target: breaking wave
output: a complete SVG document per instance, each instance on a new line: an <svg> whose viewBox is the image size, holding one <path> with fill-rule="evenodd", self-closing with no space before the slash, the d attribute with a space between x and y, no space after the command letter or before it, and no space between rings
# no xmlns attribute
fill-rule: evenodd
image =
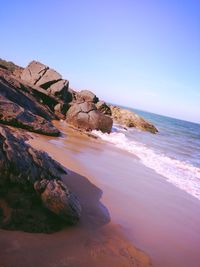
<svg viewBox="0 0 200 267"><path fill-rule="evenodd" d="M172 158L156 151L139 142L134 141L127 138L123 132L116 132L116 128L115 131L110 134L102 133L99 131L93 131L93 133L100 137L103 140L111 143L117 147L124 150L129 152L137 156L141 161L144 165L152 169L166 178L166 180L200 200L200 168L196 167L189 163Z"/></svg>

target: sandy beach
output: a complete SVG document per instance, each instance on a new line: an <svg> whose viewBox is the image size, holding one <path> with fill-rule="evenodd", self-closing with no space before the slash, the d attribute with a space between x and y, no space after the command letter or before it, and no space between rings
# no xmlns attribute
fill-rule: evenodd
<svg viewBox="0 0 200 267"><path fill-rule="evenodd" d="M94 183L94 179L88 179L84 174L86 169L73 158L73 154L75 150L72 149L68 156L62 153L57 146L49 144L51 138L38 135L33 135L34 139L30 141L31 145L47 152L58 161L60 161L68 169L68 174L62 177L64 181L78 197L82 206L82 216L80 222L75 226L67 226L61 231L51 234L35 234L16 231L12 231L0 230L0 267L33 267L37 266L50 267L62 267L66 266L75 267L96 266L94 267L109 266L125 267L132 266L145 267L152 266L151 261L149 256L141 250L137 248L127 239L121 226L116 224L111 221L110 212L107 207L103 204L102 199L103 191ZM75 138L80 138L80 135L73 132ZM91 142L91 138L83 137L84 140ZM81 147L76 146L77 150Z"/></svg>
<svg viewBox="0 0 200 267"><path fill-rule="evenodd" d="M79 224L74 227L69 227L59 232L50 235L40 234L32 234L17 232L1 231L0 248L1 267L50 266L121 266L151 266L151 260L154 267L200 267L200 255L198 250L200 243L199 231L200 219L200 204L198 200L167 182L160 176L140 163L137 157L113 147L109 144L80 134L68 128L62 123L56 124L63 132L63 136L58 138L34 135L34 139L30 140L31 145L47 152L69 170L67 175L63 177L64 181L78 196L83 207L83 215Z"/></svg>

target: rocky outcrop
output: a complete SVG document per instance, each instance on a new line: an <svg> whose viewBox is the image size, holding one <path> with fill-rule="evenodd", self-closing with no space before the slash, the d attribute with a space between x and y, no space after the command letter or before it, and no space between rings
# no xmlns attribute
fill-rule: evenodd
<svg viewBox="0 0 200 267"><path fill-rule="evenodd" d="M47 105L45 105L40 97L34 94L33 89L22 84L20 80L17 79L8 72L0 70L0 122L4 124L11 125L15 127L24 128L30 131L50 135L59 135L59 131L54 127L50 121L56 118L55 114L51 111Z"/></svg>
<svg viewBox="0 0 200 267"><path fill-rule="evenodd" d="M35 85L37 90L37 87L40 87L46 90L47 90L48 94L56 96L62 100L67 100L69 83L67 80L62 79L62 77L59 73L45 65L41 63L36 61L33 61L29 63L29 64L23 71L21 77L22 80L29 83L31 85Z"/></svg>
<svg viewBox="0 0 200 267"><path fill-rule="evenodd" d="M95 105L91 102L85 102L81 103L76 103L72 105L69 109L67 113L66 120L68 123L80 129L82 129L88 131L96 129L96 130L100 130L103 132L111 132L113 122L111 118L110 117L105 115L98 111Z"/></svg>
<svg viewBox="0 0 200 267"><path fill-rule="evenodd" d="M46 153L35 150L29 145L25 143L26 138L25 134L7 127L0 126L0 226L6 229L14 229L35 232L51 232L57 230L65 223L75 223L80 219L81 208L78 200L63 183L60 178L62 174L67 173L60 164L51 159Z"/></svg>
<svg viewBox="0 0 200 267"><path fill-rule="evenodd" d="M157 129L151 124L137 115L127 110L107 105L105 102L99 100L95 94L88 90L84 90L77 92L70 88L68 80L62 79L62 77L58 72L39 62L33 61L24 69L9 62L0 61L0 227L7 229L23 230L33 232L50 232L55 231L67 223L73 224L77 222L81 215L81 207L77 198L61 180L61 175L66 173L62 166L49 157L46 153L35 150L25 142L30 137L23 129L47 135L59 135L59 131L52 125L51 120L60 118L65 119L71 125L83 131L100 130L104 132L110 133L112 128L113 120L118 123L130 127L134 127L156 133Z"/></svg>
<svg viewBox="0 0 200 267"><path fill-rule="evenodd" d="M155 126L141 117L135 113L125 109L116 106L112 106L111 104L110 109L111 107L112 117L114 121L115 122L128 127L134 127L141 130L148 131L152 133L157 133L158 131Z"/></svg>
<svg viewBox="0 0 200 267"><path fill-rule="evenodd" d="M106 115L111 116L112 114L110 107L103 101L100 101L96 103L97 110L98 110L102 113Z"/></svg>
<svg viewBox="0 0 200 267"><path fill-rule="evenodd" d="M41 63L36 61L31 61L28 66L23 70L21 77L21 79L26 81L30 83L31 84L35 85L41 78L45 73L48 69L49 68L45 65Z"/></svg>
<svg viewBox="0 0 200 267"><path fill-rule="evenodd" d="M66 121L70 124L79 129L86 130L86 131L97 130L101 130L99 131L110 133L112 128L113 121L111 117L106 115L109 115L109 112L103 112L103 107L100 111L100 105L99 107L99 111L97 108L99 101L98 97L95 94L88 90L83 90L79 92L75 92L74 90L71 90L72 97L72 101L69 104L70 108L68 110L66 114Z"/></svg>

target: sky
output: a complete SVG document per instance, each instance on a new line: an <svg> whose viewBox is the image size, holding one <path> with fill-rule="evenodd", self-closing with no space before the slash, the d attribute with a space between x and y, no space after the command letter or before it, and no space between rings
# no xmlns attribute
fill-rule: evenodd
<svg viewBox="0 0 200 267"><path fill-rule="evenodd" d="M62 76L70 81L70 86L77 90L87 89L93 91L102 100L156 113L200 123L200 0L194 0L92 0L36 0L32 1L22 0L0 0L0 58L12 61L22 66L26 66L32 59L37 60L57 70Z"/></svg>

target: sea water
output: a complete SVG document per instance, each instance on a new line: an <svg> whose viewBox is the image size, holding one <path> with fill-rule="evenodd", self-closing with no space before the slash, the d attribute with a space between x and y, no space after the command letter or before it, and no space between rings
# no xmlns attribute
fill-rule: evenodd
<svg viewBox="0 0 200 267"><path fill-rule="evenodd" d="M147 112L128 108L126 108L140 115L155 125L159 132L155 134L138 130L134 128L129 128L127 129L116 124L113 125L112 134L103 134L98 131L94 131L100 138L111 143L119 148L127 151L137 156L144 165L154 170L169 182L200 200L200 124L190 122L172 118Z"/></svg>

